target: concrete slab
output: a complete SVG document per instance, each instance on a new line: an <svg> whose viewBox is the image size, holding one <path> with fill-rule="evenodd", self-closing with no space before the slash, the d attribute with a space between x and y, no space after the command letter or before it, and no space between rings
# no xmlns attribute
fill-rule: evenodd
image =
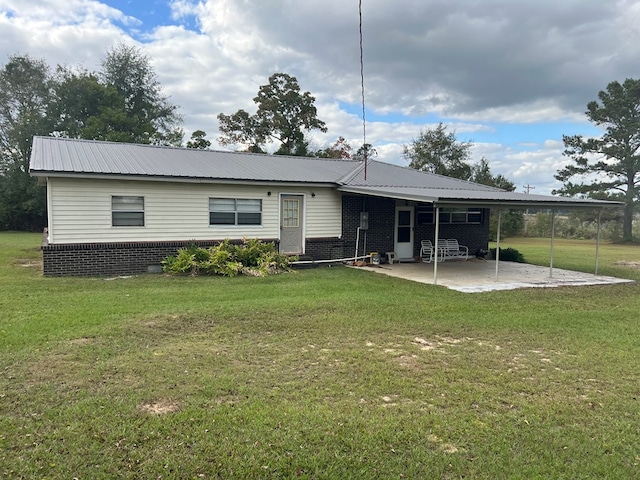
<svg viewBox="0 0 640 480"><path fill-rule="evenodd" d="M497 280L495 260L474 259L464 261L449 261L438 263L438 275L437 284L453 290L468 293L474 293L498 290L508 290L522 288L546 288L566 286L601 285L605 284L636 283L632 280L614 277L590 274L555 268L550 272L550 268L527 264L510 262L500 262ZM416 263L385 264L376 266L358 267L353 268L363 268L369 271L427 284L434 284L433 263Z"/></svg>

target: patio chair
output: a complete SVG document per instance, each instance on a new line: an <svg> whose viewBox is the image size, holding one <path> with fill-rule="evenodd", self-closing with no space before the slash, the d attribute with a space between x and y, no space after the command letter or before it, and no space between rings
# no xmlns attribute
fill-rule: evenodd
<svg viewBox="0 0 640 480"><path fill-rule="evenodd" d="M442 258L443 260L454 259L462 259L467 260L469 256L468 251L468 247L463 245L459 244L457 239L438 239L438 248L441 252Z"/></svg>
<svg viewBox="0 0 640 480"><path fill-rule="evenodd" d="M434 248L430 240L421 240L421 248L420 255L422 262L427 263L431 263L434 259Z"/></svg>

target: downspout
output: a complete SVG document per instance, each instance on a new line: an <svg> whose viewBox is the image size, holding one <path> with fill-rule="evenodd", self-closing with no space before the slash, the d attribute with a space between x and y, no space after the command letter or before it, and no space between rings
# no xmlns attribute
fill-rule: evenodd
<svg viewBox="0 0 640 480"><path fill-rule="evenodd" d="M502 209L498 207L498 221L497 230L496 247L496 251L495 274L495 281L498 282L499 274L499 269L500 247L501 225L501 217Z"/></svg>
<svg viewBox="0 0 640 480"><path fill-rule="evenodd" d="M433 280L434 285L437 285L438 256L439 252L438 237L439 239L439 228L440 224L439 219L439 215L440 207L436 205L435 212L435 229L434 250L433 254L434 258L434 282Z"/></svg>
<svg viewBox="0 0 640 480"><path fill-rule="evenodd" d="M553 272L554 249L555 229L555 211L556 210L552 209L551 236L551 242L550 261L549 278L552 278Z"/></svg>

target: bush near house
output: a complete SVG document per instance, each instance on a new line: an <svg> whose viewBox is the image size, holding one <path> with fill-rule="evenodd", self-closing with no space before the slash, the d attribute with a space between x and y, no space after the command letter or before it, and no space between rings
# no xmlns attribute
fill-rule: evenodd
<svg viewBox="0 0 640 480"><path fill-rule="evenodd" d="M509 247L504 248L500 248L500 253L499 253L501 261L507 261L521 263L525 263L524 256L517 249ZM491 258L496 259L496 248L490 248Z"/></svg>
<svg viewBox="0 0 640 480"><path fill-rule="evenodd" d="M297 258L278 253L273 242L263 242L257 239L243 240L242 244L231 244L228 239L218 244L206 249L193 244L186 248L179 249L176 256L167 256L162 263L164 272L173 274L210 275L220 275L232 277L241 274L252 276L262 276L290 270L290 262Z"/></svg>

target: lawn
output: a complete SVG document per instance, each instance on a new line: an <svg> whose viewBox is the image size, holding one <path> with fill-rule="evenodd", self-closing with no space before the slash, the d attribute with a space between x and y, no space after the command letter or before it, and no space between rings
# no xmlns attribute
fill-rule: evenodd
<svg viewBox="0 0 640 480"><path fill-rule="evenodd" d="M535 289L467 294L342 267L311 269L264 278L201 278L152 275L111 279L43 278L39 269L39 235L0 233L0 477L82 479L141 478L185 479L212 478L555 478L640 478L640 286L628 285ZM616 261L640 261L640 247L602 246L601 270L617 268L630 278L639 278L634 267L615 267ZM519 248L528 260L536 254L507 240L502 245ZM559 249L553 264L563 267ZM582 258L586 269L592 258Z"/></svg>

